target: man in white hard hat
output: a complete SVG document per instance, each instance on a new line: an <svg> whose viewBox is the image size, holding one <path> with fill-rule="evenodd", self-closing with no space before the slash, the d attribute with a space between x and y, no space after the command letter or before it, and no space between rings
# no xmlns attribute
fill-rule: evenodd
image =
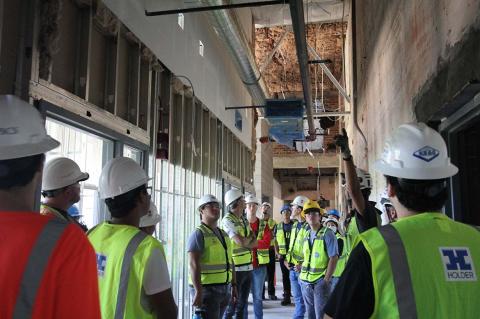
<svg viewBox="0 0 480 319"><path fill-rule="evenodd" d="M150 203L149 210L147 214L141 217L139 225L139 228L146 233L152 236L154 234L156 227L156 225L160 222L161 218L158 212L158 210L156 206L153 202L154 201L150 201Z"/></svg>
<svg viewBox="0 0 480 319"><path fill-rule="evenodd" d="M253 265L252 264L252 248L257 247L258 243L255 235L252 231L248 222L243 215L246 203L243 194L239 190L231 189L225 193L224 203L227 209L227 213L222 220L222 228L228 235L232 242L232 255L235 268L238 298L236 303L230 302L224 315L224 319L229 319L234 316L238 319L243 319L246 311L248 298L251 286Z"/></svg>
<svg viewBox="0 0 480 319"><path fill-rule="evenodd" d="M100 318L97 280L94 251L81 229L72 224L50 216L45 216L33 211L39 200L37 190L40 189L45 153L57 147L60 143L46 134L43 119L34 107L15 96L0 94L0 233L2 237L0 241L0 277L1 295L0 318ZM71 298L78 295L83 297L80 303L77 298Z"/></svg>
<svg viewBox="0 0 480 319"><path fill-rule="evenodd" d="M202 313L204 318L221 319L230 301L236 302L237 295L234 269L232 254L232 245L227 233L219 228L217 224L220 217L220 206L219 202L215 196L208 194L201 197L197 209L200 214L201 219L201 223L190 236L188 241L187 250L189 255L190 275L189 280L192 303L196 309L196 313Z"/></svg>
<svg viewBox="0 0 480 319"><path fill-rule="evenodd" d="M267 270L267 266L269 262L269 248L272 238L272 232L268 229L268 225L266 221L257 217L257 210L259 203L258 199L254 195L249 195L245 197L246 207L246 216L252 230L257 239L258 245L252 249L252 262L253 266L251 291L252 295L255 318L263 318L263 307L262 296Z"/></svg>
<svg viewBox="0 0 480 319"><path fill-rule="evenodd" d="M300 195L295 198L291 204L292 210L292 217L295 221L291 231L290 243L286 258L284 262L285 266L290 270L290 275L291 291L294 298L295 308L293 316L294 319L300 318L304 318L306 310L299 280L300 271L296 267L299 263L299 259L301 259L301 251L304 238L308 233L309 227L305 220L303 212L303 207L309 200L307 197Z"/></svg>
<svg viewBox="0 0 480 319"><path fill-rule="evenodd" d="M386 143L381 159L375 162L375 169L386 177L388 195L398 214L398 220L394 223L359 234L359 240L351 255L346 268L325 310L329 317L342 318L477 318L480 311L480 306L477 299L480 294L480 232L472 226L453 221L441 212L449 194L447 180L458 172L458 168L451 164L446 145L440 134L422 123L403 124L396 129Z"/></svg>
<svg viewBox="0 0 480 319"><path fill-rule="evenodd" d="M382 212L375 207L376 203L368 200L371 193L372 184L370 174L364 170L355 167L349 146L349 140L345 129L342 129L342 134L335 136L335 144L340 147L345 170L345 180L341 183L346 187L347 193L351 200L353 210L350 212L345 224L346 231L345 238L345 248L348 255L349 255L358 234L363 232L373 227L382 225L380 216Z"/></svg>
<svg viewBox="0 0 480 319"><path fill-rule="evenodd" d="M52 215L58 218L74 223L86 231L85 226L81 224L67 213L68 209L74 204L80 201L80 182L87 180L89 178L89 174L81 171L79 167L73 160L63 157L59 157L51 160L45 164L42 182L42 194L45 198L41 206L40 213L44 215Z"/></svg>
<svg viewBox="0 0 480 319"><path fill-rule="evenodd" d="M97 254L97 265L102 317L107 318L177 318L177 309L173 296L166 262L163 247L159 241L139 229L140 218L148 211L150 204L150 197L147 186L149 179L143 169L133 160L129 158L121 157L110 160L102 170L99 183L100 198L104 200L110 212L112 219L97 226L90 230L88 236Z"/></svg>

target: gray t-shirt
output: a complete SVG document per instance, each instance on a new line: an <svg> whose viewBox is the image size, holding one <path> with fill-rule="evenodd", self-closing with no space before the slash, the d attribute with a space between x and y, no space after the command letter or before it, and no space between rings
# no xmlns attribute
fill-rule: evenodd
<svg viewBox="0 0 480 319"><path fill-rule="evenodd" d="M329 229L327 229L324 234L324 239L326 250L327 253L329 257L337 256L339 255L338 248L338 244L337 239L333 232ZM313 242L317 235L317 231L315 231L311 229L310 231L309 229L309 240L310 244L313 244Z"/></svg>
<svg viewBox="0 0 480 319"><path fill-rule="evenodd" d="M204 250L204 237L202 232L198 229L196 229L190 236L187 243L187 252L203 252ZM219 229L217 228L216 228L212 230L218 238L222 238L222 235Z"/></svg>

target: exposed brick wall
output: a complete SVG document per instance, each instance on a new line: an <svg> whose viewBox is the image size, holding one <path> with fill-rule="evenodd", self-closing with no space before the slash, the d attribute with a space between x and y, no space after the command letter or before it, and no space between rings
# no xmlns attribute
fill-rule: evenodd
<svg viewBox="0 0 480 319"><path fill-rule="evenodd" d="M292 32L288 32L281 47L274 55L271 62L262 75L273 97L283 98L294 97L303 98L302 86L296 52L294 37ZM339 23L326 23L322 24L309 24L306 29L307 41L323 59L330 59L333 63L326 64L337 80L342 81L342 46L343 36L346 26ZM258 65L262 66L270 52L271 52L285 30L286 27L256 28L255 54ZM323 78L324 96L324 104L327 111L338 111L343 110L343 101L332 83L325 74ZM321 99L321 68L317 65L309 65L312 84L312 98ZM334 134L338 134L338 121L324 137L324 148L327 149L328 145L332 143ZM274 155L296 153L296 151L274 143Z"/></svg>

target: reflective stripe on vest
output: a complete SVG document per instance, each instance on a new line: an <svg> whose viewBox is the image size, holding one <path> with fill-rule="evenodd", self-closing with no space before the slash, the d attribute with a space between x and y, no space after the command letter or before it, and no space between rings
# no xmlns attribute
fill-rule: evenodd
<svg viewBox="0 0 480 319"><path fill-rule="evenodd" d="M232 239L232 255L235 266L236 267L252 264L252 254L251 249L243 247L239 245ZM229 221L235 225L236 232L241 236L246 238L251 234L251 230L250 226L247 221L243 218L239 218L232 213L227 213L224 218Z"/></svg>
<svg viewBox="0 0 480 319"><path fill-rule="evenodd" d="M55 218L51 218L45 225L39 234L33 246L29 256L22 277L12 318L15 319L31 318L37 294L38 289L40 285L49 260L59 239L68 225L68 223L63 220Z"/></svg>
<svg viewBox="0 0 480 319"><path fill-rule="evenodd" d="M129 281L130 271L133 256L141 242L149 235L144 232L140 230L130 241L125 251L125 254L122 262L122 266L120 276L119 288L117 298L115 314L115 319L123 319L124 317L126 301Z"/></svg>
<svg viewBox="0 0 480 319"><path fill-rule="evenodd" d="M480 305L471 298L480 295L479 273L480 257L480 234L468 226L454 221L440 213L422 213L405 217L389 225L372 229L360 234L359 237L370 257L372 264L372 275L375 299L373 318L469 318L480 312Z"/></svg>
<svg viewBox="0 0 480 319"><path fill-rule="evenodd" d="M304 262L302 264L302 269L300 275L300 279L309 283L313 283L320 279L325 273L327 269L329 259L325 251L325 247L324 236L326 228L320 228L316 233L313 243L310 243L309 234L304 238L303 249ZM314 256L312 261L312 255Z"/></svg>
<svg viewBox="0 0 480 319"><path fill-rule="evenodd" d="M200 258L201 278L201 285L218 284L226 284L232 281L232 263L231 244L230 240L225 232L219 229L221 237L223 235L223 241L221 241L217 234L205 224L201 224L196 228L203 233L204 241L204 249ZM189 275L189 283L192 284L191 277Z"/></svg>

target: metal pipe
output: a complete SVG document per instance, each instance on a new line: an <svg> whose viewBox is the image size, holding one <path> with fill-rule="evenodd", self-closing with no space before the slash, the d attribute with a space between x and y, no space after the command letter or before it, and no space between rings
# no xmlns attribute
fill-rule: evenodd
<svg viewBox="0 0 480 319"><path fill-rule="evenodd" d="M337 89L338 89L341 95L346 99L349 104L350 102L350 98L345 90L337 80L326 65L324 63L320 63L320 66L325 73L329 78ZM308 44L308 48L310 52L316 59L321 60L323 60L322 59L314 49L309 45Z"/></svg>
<svg viewBox="0 0 480 319"><path fill-rule="evenodd" d="M293 0L289 1L293 32L294 30L296 48L302 82L303 91L305 103L305 108L309 130L308 140L315 140L315 128L312 113L311 81L309 73L308 62L308 56L306 38L303 4L303 0Z"/></svg>
<svg viewBox="0 0 480 319"><path fill-rule="evenodd" d="M229 9L264 6L280 4L284 4L287 0L272 0L270 1L261 1L241 3L225 4L212 5L207 7L198 7L179 9L168 10L156 11L149 11L145 10L145 16L157 16L184 13L200 12L205 11L209 11Z"/></svg>
<svg viewBox="0 0 480 319"><path fill-rule="evenodd" d="M265 105L266 93L268 91L262 79L257 67L256 63L245 36L240 28L233 11L229 10L217 10L208 12L209 18L218 34L220 38L226 46L228 51L232 57L241 78L252 98L255 105ZM223 4L221 0L201 0L202 3L214 6Z"/></svg>
<svg viewBox="0 0 480 319"><path fill-rule="evenodd" d="M356 40L356 1L352 0L352 11L351 15L352 23L352 65L353 69L352 76L353 83L352 88L352 92L353 102L351 106L351 110L352 116L354 122L354 126L360 134L362 138L365 145L365 158L368 153L368 143L366 137L361 129L358 124L357 115L357 56L356 47L357 49ZM368 170L368 161L366 161L367 165L366 169Z"/></svg>

